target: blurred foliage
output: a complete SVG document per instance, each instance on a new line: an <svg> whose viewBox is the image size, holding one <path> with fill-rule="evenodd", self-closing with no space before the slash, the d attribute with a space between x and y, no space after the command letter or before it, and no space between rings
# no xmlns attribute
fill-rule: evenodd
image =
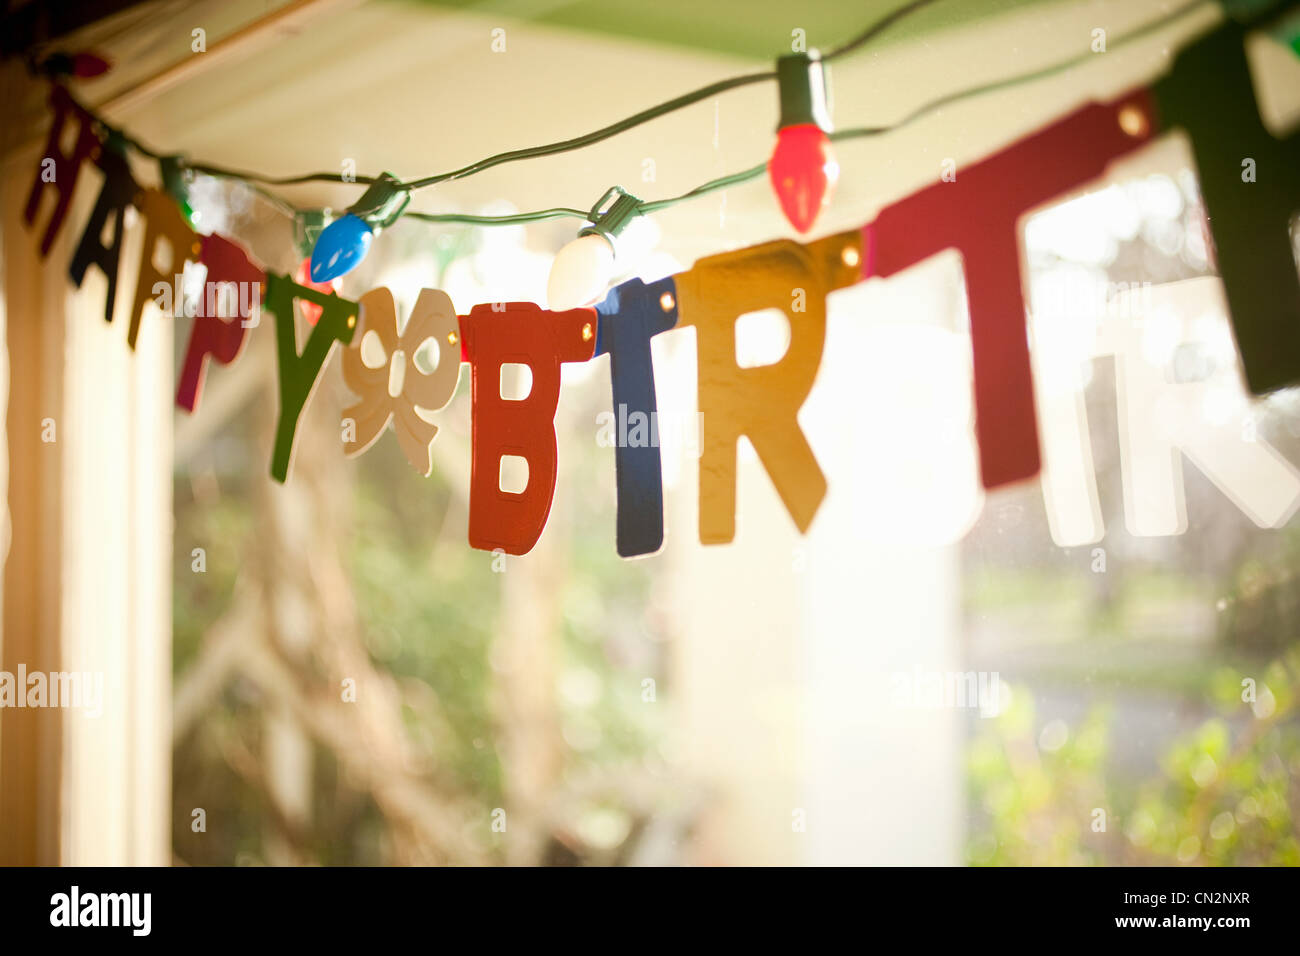
<svg viewBox="0 0 1300 956"><path fill-rule="evenodd" d="M1253 556L1242 562L1233 575L1229 585L1230 593L1225 603L1224 639L1233 645L1259 652L1274 652L1300 632L1300 527L1292 527L1275 540L1274 554Z"/></svg>
<svg viewBox="0 0 1300 956"><path fill-rule="evenodd" d="M431 791L468 808L486 862L504 862L504 848L491 829L493 810L508 805L498 665L505 574L495 573L492 555L470 549L465 540L466 504L435 466L431 479L416 474L389 435L354 462L338 458L337 467L353 471L337 546L351 586L361 644L372 665L394 681L408 764ZM614 551L614 496L571 491L612 484L612 451L594 442L596 410L608 403L608 378L597 374L565 391L567 442L558 497L572 493L581 507L555 509L546 533L561 542L554 555L560 614L550 638L556 642L555 716L562 754L553 792L539 794L552 825L544 863L620 862L630 855L658 792L644 785L644 775L657 773L664 707L644 706L641 681L653 677L660 704L669 696L663 654L668 624L654 594L660 566L655 561L623 562ZM268 840L290 845L293 858L320 864L372 865L399 862L402 831L317 737L310 737L311 801L304 826L282 819L268 790L267 715L277 712L277 702L255 683L236 674L175 747L173 758L173 845L177 861L194 864L261 864L276 859ZM265 481L258 434L267 427L265 411L246 411L226 424L214 449L176 472L173 670L178 687L201 660L209 634L236 601L238 589L280 572L261 565L258 482ZM205 573L192 573L192 547L205 549ZM323 675L303 674L307 690L324 691ZM206 831L193 831L194 808L205 811ZM439 441L466 440L449 425Z"/></svg>
<svg viewBox="0 0 1300 956"><path fill-rule="evenodd" d="M1087 401L1105 535L1102 548L1052 546L1039 486L1030 482L994 493L961 548L968 653L1011 673L1016 686L999 717L977 721L968 754L972 814L967 858L973 864L1300 864L1295 817L1300 758L1296 640L1300 633L1300 523L1282 532L1259 529L1194 468L1185 469L1186 534L1155 539L1128 535L1123 506L1113 362L1093 361ZM565 383L559 419L562 471L547 541L557 541L554 714L561 750L552 792L533 795L548 806L548 864L670 859L697 808L674 806L659 750L666 707L644 707L640 681L653 678L659 702L672 701L664 653L673 620L657 590L664 568L657 558L625 563L614 554L613 452L593 442L595 414L610 406L604 366L584 381ZM505 860L488 822L511 788L499 663L504 577L465 543L465 502L440 471L421 479L387 436L356 461L328 460L351 475L338 549L351 587L363 653L395 686L404 757L434 795L466 804L487 863ZM402 861L404 831L347 771L339 754L311 739L311 804L303 826L282 819L268 792L268 717L277 705L255 682L235 675L173 749L173 843L178 861L257 864L285 857L274 844L291 844L293 858L324 864L375 864ZM244 409L205 441L201 459L178 466L175 483L174 668L178 687L201 660L207 638L249 581L270 581L283 570L258 563L270 408ZM1135 202L1133 234L1115 237L1106 258L1084 263L1110 283L1163 282L1210 272L1203 249L1185 239L1201 235L1202 211L1188 172L1175 211ZM1300 461L1300 417L1294 404L1260 420L1260 433L1290 461ZM460 441L467 457L465 379L441 423L439 442ZM1049 691L1078 704L1079 719L1038 719ZM676 814L676 831L659 837L660 856L640 853L643 830ZM1072 244L1028 253L1034 270L1069 263ZM465 250L450 242L438 245L437 271ZM191 573L192 547L205 548L205 574ZM206 813L206 833L190 827L195 807ZM1254 675L1255 699L1243 700L1242 678ZM334 428L338 408L318 417L317 427ZM324 688L323 674L304 673L303 683ZM320 391L341 386L331 370ZM1171 235L1182 244L1171 253L1161 240Z"/></svg>
<svg viewBox="0 0 1300 956"><path fill-rule="evenodd" d="M1253 678L1237 669L1222 668L1213 675L1211 697L1219 713L1173 741L1159 757L1159 773L1147 779L1130 780L1107 761L1113 739L1133 730L1115 723L1113 706L1096 706L1073 728L1057 718L1038 726L1031 694L1022 686L1012 690L1001 714L983 724L969 751L970 784L977 807L966 857L974 865L1300 865L1300 707L1300 651L1294 650Z"/></svg>

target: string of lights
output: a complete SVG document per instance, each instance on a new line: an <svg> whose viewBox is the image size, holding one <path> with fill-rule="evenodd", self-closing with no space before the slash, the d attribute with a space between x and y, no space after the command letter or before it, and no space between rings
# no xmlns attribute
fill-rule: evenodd
<svg viewBox="0 0 1300 956"><path fill-rule="evenodd" d="M624 119L584 135L540 146L519 149L496 154L454 170L397 183L399 188L411 191L467 177L505 163L553 155L583 148L595 144L686 107L737 88L774 79L777 71L764 71L724 79L648 108ZM307 184L311 182L373 184L380 178L369 176L346 176L341 173L317 172L285 177L275 177L252 171L235 169L202 162L186 162L186 167L198 173L270 186L287 186ZM859 49L906 15L938 0L912 0L912 2L871 23L859 34L827 55L827 59ZM161 159L163 155L117 130L125 142L141 154L154 159Z"/></svg>
<svg viewBox="0 0 1300 956"><path fill-rule="evenodd" d="M826 82L822 64L860 50L893 25L938 0L913 0L868 25L857 36L821 55L810 53L779 58L776 70L731 77L674 98L585 135L545 145L499 153L451 171L407 181L386 174L374 176L319 172L281 178L225 167L155 150L80 103L76 104L101 127L109 144L123 152L128 148L160 163L174 195L193 174L236 180L294 220L305 241L312 245L312 281L326 281L346 273L364 258L375 231L406 217L424 223L473 226L516 225L566 218L591 222L578 238L597 234L613 246L620 229L637 216L657 212L683 202L748 182L768 173L788 218L801 231L807 231L834 184L837 166L830 152L830 143L878 136L901 129L948 105L1065 72L1094 57L1091 50L1021 74L958 90L923 103L902 118L886 125L831 130L826 108ZM419 212L405 209L414 190L467 177L505 163L563 153L591 145L723 92L776 78L780 87L782 111L777 147L770 160L707 182L677 196L644 201L615 186L592 209L561 207L501 215ZM298 208L267 187L300 185L315 182L367 185L361 198L331 222L330 210ZM1194 11L1210 5L1214 0L1192 0L1110 41L1112 48L1142 40ZM303 228L308 219L319 226Z"/></svg>

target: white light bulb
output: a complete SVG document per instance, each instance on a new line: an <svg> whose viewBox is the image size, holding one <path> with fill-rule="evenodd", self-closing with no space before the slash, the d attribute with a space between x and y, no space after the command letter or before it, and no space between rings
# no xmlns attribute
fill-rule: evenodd
<svg viewBox="0 0 1300 956"><path fill-rule="evenodd" d="M605 292L614 267L614 251L609 241L599 234L589 234L578 238L564 246L556 256L549 275L547 290L548 306L552 311L561 311L591 304L599 300Z"/></svg>

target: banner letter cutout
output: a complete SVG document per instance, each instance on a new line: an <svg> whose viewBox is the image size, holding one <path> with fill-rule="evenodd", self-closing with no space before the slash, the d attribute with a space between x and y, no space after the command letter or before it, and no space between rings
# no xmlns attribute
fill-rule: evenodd
<svg viewBox="0 0 1300 956"><path fill-rule="evenodd" d="M126 208L133 204L138 189L131 176L126 160L120 155L109 150L102 150L97 163L104 175L104 180L98 197L69 266L69 276L78 287L82 284L88 265L96 264L106 277L105 322L112 322L115 305L120 256L124 236ZM102 232L112 218L112 238L106 246L102 240Z"/></svg>
<svg viewBox="0 0 1300 956"><path fill-rule="evenodd" d="M70 206L83 161L98 159L102 148L91 117L77 106L63 87L55 86L51 91L50 100L53 116L44 152L24 210L24 220L28 226L34 225L44 188L48 185L53 186L57 194L56 205L48 221L40 246L41 258L47 256ZM71 114L79 124L79 131L71 154L63 154L60 144L66 124ZM53 178L46 179L46 169L52 170Z"/></svg>
<svg viewBox="0 0 1300 956"><path fill-rule="evenodd" d="M1128 531L1135 536L1170 536L1184 533L1188 526L1182 469L1183 454L1257 526L1279 528L1288 522L1300 505L1300 473L1256 432L1251 406L1231 357L1222 284L1217 277L1200 277L1124 293L1116 300L1114 313L1100 323L1093 356L1114 355L1125 517ZM1052 536L1063 547L1100 540L1103 530L1090 454L1055 448L1049 441L1044 493ZM1046 395L1045 421L1081 422L1069 436L1085 451L1091 444L1081 383ZM1175 373L1175 356L1191 348L1204 354L1227 353L1227 361L1211 359L1210 372L1182 382ZM1201 333L1207 312L1223 316L1223 350ZM1169 343L1160 355L1150 354L1154 342Z"/></svg>
<svg viewBox="0 0 1300 956"><path fill-rule="evenodd" d="M617 509L617 554L626 558L657 552L663 543L663 489L656 392L650 343L651 337L673 328L677 321L676 285L670 277L648 284L634 278L614 288L596 308L598 313L596 355L609 353L614 421L633 425L631 429L618 428L615 450Z"/></svg>
<svg viewBox="0 0 1300 956"><path fill-rule="evenodd" d="M1265 129L1260 117L1243 42L1246 30L1229 19L1222 27L1178 52L1172 73L1153 84L1152 92L1163 127L1181 126L1189 135L1238 347L1250 390L1257 395L1300 382L1300 282L1291 237L1291 221L1300 208L1300 130L1280 141ZM1255 160L1255 176L1243 177L1243 160Z"/></svg>
<svg viewBox="0 0 1300 956"><path fill-rule="evenodd" d="M863 277L888 277L949 247L962 255L972 339L976 426L983 484L987 489L1036 476L1040 463L1021 276L1019 219L1025 212L1102 175L1110 162L1150 140L1150 107L1145 93L1138 91L1107 104L1091 104L994 155L963 169L955 180L936 183L883 209L875 221L864 227Z"/></svg>
<svg viewBox="0 0 1300 956"><path fill-rule="evenodd" d="M439 428L421 417L416 408L431 412L441 411L452 399L458 382L461 353L458 318L449 295L439 290L422 289L403 332L398 333L396 308L390 289L378 288L365 293L360 300L364 336L343 352L343 375L346 385L362 400L343 413L355 422L355 440L345 443L345 453L351 458L369 449L392 420L401 447L411 465L426 478L432 471L432 445ZM374 331L383 347L383 364L374 369L365 364L362 343ZM437 344L438 366L427 373L416 364L416 353L428 339Z"/></svg>
<svg viewBox="0 0 1300 956"><path fill-rule="evenodd" d="M169 288L178 285L174 278L182 273L186 258L198 261L202 246L170 196L158 190L146 188L139 197L139 207L145 223L136 288L127 337L128 345L134 350L145 306L153 298L155 285L160 282ZM169 247L171 275L161 272L155 264L154 259L159 238L165 240ZM181 306L173 301L173 311Z"/></svg>
<svg viewBox="0 0 1300 956"><path fill-rule="evenodd" d="M210 357L223 364L233 363L242 350L246 335L245 320L251 320L253 316L234 315L226 319L217 314L222 286L229 283L257 287L256 294L246 296L237 291L236 302L249 302L254 311L259 307L264 292L265 272L252 263L240 247L220 235L214 234L200 238L200 261L207 269L204 285L204 295L193 323L177 393L176 404L192 413L197 406Z"/></svg>
<svg viewBox="0 0 1300 956"><path fill-rule="evenodd" d="M283 484L289 473L299 418L315 389L320 373L336 341L351 344L357 325L358 307L356 303L299 286L285 276L266 274L266 311L274 314L275 321L280 397L280 412L276 433L271 471L273 477ZM301 354L298 353L294 302L296 298L305 299L323 307L321 318L312 329Z"/></svg>
<svg viewBox="0 0 1300 956"><path fill-rule="evenodd" d="M806 532L827 491L826 479L797 421L797 413L810 392L820 363L826 332L826 293L860 281L861 235L857 231L831 236L805 246L785 239L703 259L689 271L676 276L680 326L696 327L699 410L704 425L700 470L699 533L703 544L728 543L734 539L737 484L737 443L742 434L749 439L800 532ZM743 314L776 307L785 313L790 326L790 344L780 360L768 365L743 369L736 364L736 320Z"/></svg>
<svg viewBox="0 0 1300 956"><path fill-rule="evenodd" d="M521 555L530 551L539 538L551 510L558 468L554 417L558 405L561 363L589 361L594 354L597 313L589 307L551 313L532 303L479 304L460 319L464 359L472 363L472 458L468 538L472 548ZM501 398L502 365L509 363L527 364L533 378L528 396L516 401ZM526 488L518 494L500 489L500 469L503 456L517 456L527 461L528 477Z"/></svg>

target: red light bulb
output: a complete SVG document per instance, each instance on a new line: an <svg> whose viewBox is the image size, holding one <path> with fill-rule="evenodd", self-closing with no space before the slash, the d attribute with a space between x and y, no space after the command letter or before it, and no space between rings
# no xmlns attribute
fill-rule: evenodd
<svg viewBox="0 0 1300 956"><path fill-rule="evenodd" d="M99 76L107 72L111 66L110 62L103 57L91 52L82 52L74 55L57 51L45 58L40 65L43 71L52 77L64 77L91 78Z"/></svg>
<svg viewBox="0 0 1300 956"><path fill-rule="evenodd" d="M828 77L819 53L813 51L778 57L776 71L780 101L780 118L777 125L777 142L768 166L770 180L787 220L801 233L808 233L824 204L828 203L839 172L827 133L830 129Z"/></svg>
<svg viewBox="0 0 1300 956"><path fill-rule="evenodd" d="M770 181L786 217L800 233L808 232L824 204L828 203L831 191L837 181L839 169L826 132L814 122L780 128L769 166Z"/></svg>
<svg viewBox="0 0 1300 956"><path fill-rule="evenodd" d="M99 76L107 72L111 65L107 59L96 54L88 52L77 53L73 58L72 73L78 78L90 78Z"/></svg>

